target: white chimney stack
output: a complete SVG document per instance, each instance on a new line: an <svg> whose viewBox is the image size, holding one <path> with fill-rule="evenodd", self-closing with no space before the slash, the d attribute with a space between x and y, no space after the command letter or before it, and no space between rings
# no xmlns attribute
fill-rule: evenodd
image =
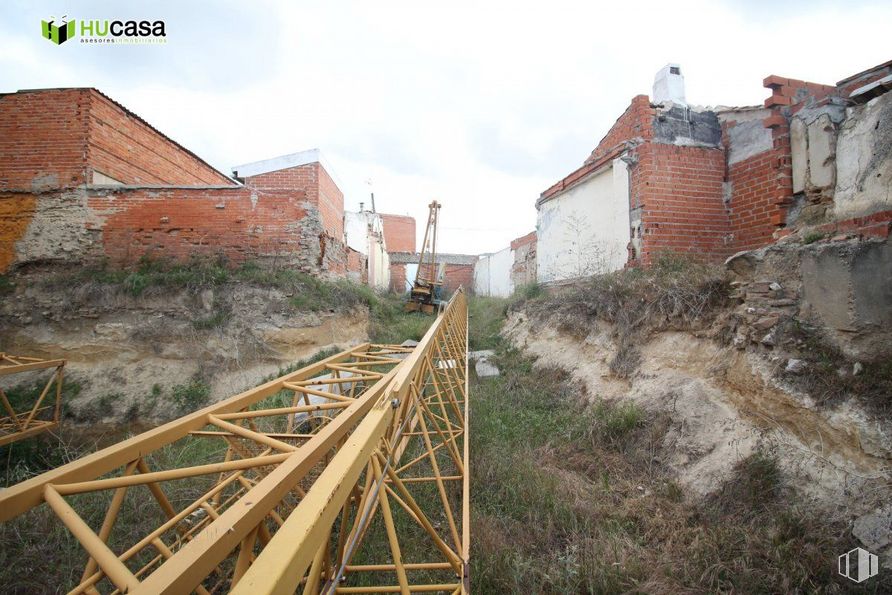
<svg viewBox="0 0 892 595"><path fill-rule="evenodd" d="M670 101L677 104L687 105L685 97L684 78L681 72L680 64L668 64L656 73L653 88L653 102L657 104Z"/></svg>

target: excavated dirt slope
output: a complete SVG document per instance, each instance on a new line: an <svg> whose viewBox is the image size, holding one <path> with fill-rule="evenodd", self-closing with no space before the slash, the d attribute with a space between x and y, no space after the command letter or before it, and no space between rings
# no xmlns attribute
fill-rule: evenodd
<svg viewBox="0 0 892 595"><path fill-rule="evenodd" d="M778 382L769 372L769 362L757 354L722 345L711 339L680 331L653 332L638 345L642 364L626 379L615 377L608 365L617 352L614 327L597 320L584 338L561 331L559 322L521 311L510 314L503 333L514 345L537 357L537 365L559 367L571 373L586 399L630 400L651 411L669 414L672 425L663 443L665 459L682 485L697 494L705 495L718 487L737 462L757 450L770 450L797 491L824 511L855 517L875 509L887 500L892 469L892 423L877 418L847 401L832 407L818 407L808 396Z"/></svg>
<svg viewBox="0 0 892 595"><path fill-rule="evenodd" d="M19 279L14 294L6 296L0 307L0 350L31 356L67 359L66 382L79 386L79 392L65 402L66 423L114 424L136 416L141 423L170 418L178 412L173 394L185 394L191 407L230 396L256 384L279 369L328 347L345 347L362 342L368 337L368 312L364 306L318 312L302 311L291 303L292 296L280 289L233 281L204 290L148 290L136 296L95 283L50 289L33 278Z"/></svg>

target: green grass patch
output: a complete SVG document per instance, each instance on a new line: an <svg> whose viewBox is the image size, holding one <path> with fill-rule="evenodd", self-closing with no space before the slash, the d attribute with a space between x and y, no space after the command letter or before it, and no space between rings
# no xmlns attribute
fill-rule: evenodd
<svg viewBox="0 0 892 595"><path fill-rule="evenodd" d="M171 390L171 399L177 411L181 413L185 413L192 412L202 407L208 403L210 396L211 389L209 384L199 375L194 375L188 383L175 385Z"/></svg>
<svg viewBox="0 0 892 595"><path fill-rule="evenodd" d="M430 327L436 317L418 312L404 312L405 297L391 294L378 296L372 306L370 313L369 335L371 342L385 344L399 344L406 340L420 340Z"/></svg>
<svg viewBox="0 0 892 595"><path fill-rule="evenodd" d="M468 341L470 350L493 349L499 346L501 340L499 332L506 318L509 300L504 298L476 296L471 296L468 301L469 321Z"/></svg>
<svg viewBox="0 0 892 595"><path fill-rule="evenodd" d="M824 238L825 234L818 232L808 232L803 238L802 242L807 245L814 243Z"/></svg>

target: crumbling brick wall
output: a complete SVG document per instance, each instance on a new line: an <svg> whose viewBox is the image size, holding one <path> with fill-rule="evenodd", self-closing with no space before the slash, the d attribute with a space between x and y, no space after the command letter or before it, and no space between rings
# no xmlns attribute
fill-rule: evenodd
<svg viewBox="0 0 892 595"><path fill-rule="evenodd" d="M347 256L347 261L346 270L347 278L355 282L366 284L368 283L368 257L353 249L347 246L346 250Z"/></svg>
<svg viewBox="0 0 892 595"><path fill-rule="evenodd" d="M325 232L339 241L343 241L343 195L325 169L317 162L305 164L248 177L244 180L246 185L261 190L299 190L305 193L307 201L319 209L321 222Z"/></svg>
<svg viewBox="0 0 892 595"><path fill-rule="evenodd" d="M535 231L512 241L510 246L514 256L514 261L511 272L511 280L512 284L515 288L531 284L536 282L537 271L536 264L536 250L537 244Z"/></svg>

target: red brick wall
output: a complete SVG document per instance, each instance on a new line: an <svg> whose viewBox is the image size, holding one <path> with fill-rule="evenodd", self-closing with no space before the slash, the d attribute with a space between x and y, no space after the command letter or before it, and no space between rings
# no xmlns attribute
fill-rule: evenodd
<svg viewBox="0 0 892 595"><path fill-rule="evenodd" d="M344 229L343 225L344 213L344 198L343 194L329 174L321 164L316 163L318 182L318 206L325 230L340 241L344 240Z"/></svg>
<svg viewBox="0 0 892 595"><path fill-rule="evenodd" d="M145 255L157 258L187 259L193 256L205 257L222 255L235 263L259 257L280 257L283 264L303 249L305 254L310 247L300 245L300 234L293 229L293 223L305 217L304 196L299 192L270 192L252 203L251 190L243 188L217 190L181 189L124 190L113 192L93 192L88 198L88 206L93 211L95 224L87 223L88 228L100 229L105 256L117 264L130 263Z"/></svg>
<svg viewBox="0 0 892 595"><path fill-rule="evenodd" d="M473 290L473 278L474 264L447 264L445 270L444 289L450 292L455 291L458 287L462 286L468 291Z"/></svg>
<svg viewBox="0 0 892 595"><path fill-rule="evenodd" d="M351 248L346 248L347 257L346 270L348 277L353 280L364 284L368 284L368 258L361 253Z"/></svg>
<svg viewBox="0 0 892 595"><path fill-rule="evenodd" d="M85 89L67 89L0 95L0 189L23 189L79 186L85 183L86 167L85 160L90 92Z"/></svg>
<svg viewBox="0 0 892 595"><path fill-rule="evenodd" d="M379 214L382 219L386 246L388 252L415 252L416 248L416 223L414 218L409 216L386 214Z"/></svg>
<svg viewBox="0 0 892 595"><path fill-rule="evenodd" d="M87 160L91 168L128 185L148 184L155 185L234 185L228 178L180 146L156 131L143 121L97 91L90 88L88 95L90 100L89 123L89 142Z"/></svg>
<svg viewBox="0 0 892 595"><path fill-rule="evenodd" d="M728 169L728 180L732 186L732 195L729 204L729 217L730 231L733 236L733 251L753 249L770 243L773 239L773 234L777 227L771 218L781 212L771 192L777 189L778 159L772 149L731 165Z"/></svg>
<svg viewBox="0 0 892 595"><path fill-rule="evenodd" d="M245 184L259 189L284 191L293 190L303 191L306 195L306 200L318 208L323 226L327 233L339 241L343 241L343 223L344 209L343 194L327 172L318 162L274 171L245 178Z"/></svg>
<svg viewBox="0 0 892 595"><path fill-rule="evenodd" d="M662 252L686 253L708 260L718 260L728 255L730 250L728 220L723 201L723 184L725 165L725 154L721 148L685 147L667 144L647 143L638 148L639 163L632 169L631 190L633 205L640 204L642 208L642 263L648 265Z"/></svg>
<svg viewBox="0 0 892 595"><path fill-rule="evenodd" d="M633 98L628 108L617 120L586 161L587 164L599 161L619 145L633 139L640 138L645 141L653 138L652 118L656 113L651 106L650 99L647 95L638 95Z"/></svg>
<svg viewBox="0 0 892 595"><path fill-rule="evenodd" d="M473 264L447 264L445 269L444 290L450 292L455 291L459 286L463 286L468 291L473 288ZM391 282L390 286L391 290L398 293L402 293L406 291L406 271L407 265L402 263L392 263L390 267Z"/></svg>
<svg viewBox="0 0 892 595"><path fill-rule="evenodd" d="M726 180L730 185L731 191L728 206L729 225L732 236L732 252L757 248L771 243L774 239L774 233L785 218L785 209L791 197L791 161L789 155L788 129L771 131L772 141L771 147L760 153L726 166ZM731 156L731 136L729 132L738 123L729 119L722 124L722 139L727 154Z"/></svg>
<svg viewBox="0 0 892 595"><path fill-rule="evenodd" d="M402 293L406 291L406 265L402 263L392 263L390 266L390 277L391 281L390 286L391 291L398 293Z"/></svg>

